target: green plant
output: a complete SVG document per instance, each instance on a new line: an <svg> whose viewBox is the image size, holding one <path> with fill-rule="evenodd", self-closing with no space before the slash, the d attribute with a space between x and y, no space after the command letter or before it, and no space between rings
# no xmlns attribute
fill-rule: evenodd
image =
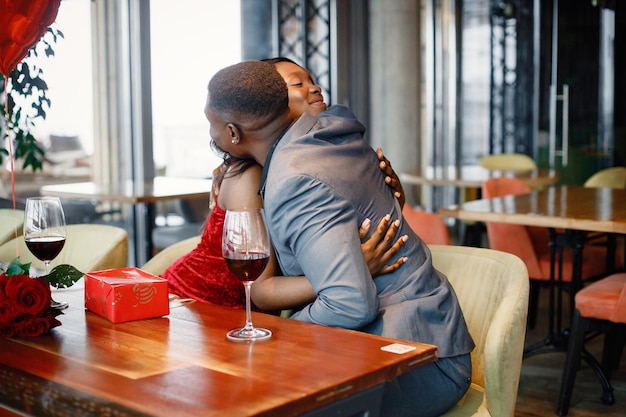
<svg viewBox="0 0 626 417"><path fill-rule="evenodd" d="M44 157L44 151L31 131L36 124L39 118L46 119L46 110L50 108L51 101L47 94L48 86L43 77L43 70L35 65L28 63L28 57L43 53L47 57L54 56L53 44L65 35L58 29L48 28L41 40L30 50L27 58L18 64L9 77L9 83L8 94L5 94L5 80L4 75L0 73L0 91L3 110L0 116L0 165L4 164L4 158L10 158L7 141L9 137L13 142L13 156L16 161L22 159L22 169L30 168L34 171L41 170ZM4 101L7 100L8 120Z"/></svg>

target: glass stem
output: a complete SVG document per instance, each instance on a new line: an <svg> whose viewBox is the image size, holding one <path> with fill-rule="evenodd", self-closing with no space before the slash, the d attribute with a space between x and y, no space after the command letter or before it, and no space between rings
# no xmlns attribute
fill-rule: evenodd
<svg viewBox="0 0 626 417"><path fill-rule="evenodd" d="M244 281L245 294L246 306L246 321L244 329L247 332L251 332L254 328L251 317L251 298L250 294L251 288L253 281Z"/></svg>
<svg viewBox="0 0 626 417"><path fill-rule="evenodd" d="M49 260L48 260L44 261L44 262L46 274L47 276L50 272L50 267L51 261Z"/></svg>

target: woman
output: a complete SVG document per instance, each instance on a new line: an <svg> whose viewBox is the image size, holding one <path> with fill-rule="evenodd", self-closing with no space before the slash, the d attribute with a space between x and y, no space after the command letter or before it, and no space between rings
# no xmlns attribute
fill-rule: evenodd
<svg viewBox="0 0 626 417"><path fill-rule="evenodd" d="M221 240L225 211L232 207L262 208L262 202L258 192L262 167L250 160L236 160L224 154L225 162L215 170L211 202L211 212L205 225L201 241L195 249L172 264L162 275L169 283L170 291L182 297L193 298L202 301L241 308L245 306L244 290L240 280L229 272L221 253ZM287 58L275 58L267 61L275 66L288 85L290 111L297 116L305 112L316 115L326 109L320 87L315 84L307 71ZM370 238L362 244L362 248L373 276L388 273L400 267L405 262L402 257L389 265L385 265L404 243L404 236L389 246L397 230L398 222L390 224L388 217L380 223ZM256 291L253 284L253 298L261 298L275 310L286 309L311 301L315 295L307 279L303 277L296 279L290 279L287 284L272 285L270 280L266 281L262 291ZM379 149L381 168L388 176L387 181L403 203L404 198L401 186L388 162ZM266 269L257 282L265 280L276 275L277 267L273 254ZM369 231L370 224L366 219L359 232L363 239Z"/></svg>

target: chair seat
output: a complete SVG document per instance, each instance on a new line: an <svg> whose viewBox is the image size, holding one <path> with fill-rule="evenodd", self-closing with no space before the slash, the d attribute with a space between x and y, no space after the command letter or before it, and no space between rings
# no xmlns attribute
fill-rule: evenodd
<svg viewBox="0 0 626 417"><path fill-rule="evenodd" d="M601 276L607 272L606 260L607 248L590 245L585 245L582 254L582 267L581 271L583 280ZM531 268L529 268L529 274L532 279L549 281L551 264L550 259L550 251L548 246L537 249L545 251L540 254L538 259L542 274L535 274L530 272ZM570 249L563 252L562 275L562 281L568 283L572 281L573 267L573 253ZM558 269L554 272L558 274Z"/></svg>
<svg viewBox="0 0 626 417"><path fill-rule="evenodd" d="M492 417L487 408L487 402L484 388L476 384L472 383L465 396L452 408L442 415L445 417L450 417L471 416L475 417L484 416Z"/></svg>
<svg viewBox="0 0 626 417"><path fill-rule="evenodd" d="M575 298L576 306L582 317L606 320L618 323L626 323L626 302L620 302L621 297L626 298L626 292L624 288L626 284L626 273L616 273L593 283L577 293ZM620 309L615 310L620 304L624 306Z"/></svg>

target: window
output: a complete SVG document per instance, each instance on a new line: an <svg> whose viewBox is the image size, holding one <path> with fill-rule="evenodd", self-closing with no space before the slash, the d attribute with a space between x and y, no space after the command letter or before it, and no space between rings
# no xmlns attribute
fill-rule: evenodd
<svg viewBox="0 0 626 417"><path fill-rule="evenodd" d="M65 38L59 38L53 46L55 56L47 57L41 52L37 58L32 57L28 59L43 70L42 78L46 81L51 104L45 120L38 120L34 135L43 144L48 145L50 136L65 137L78 137L85 151L90 155L93 151L93 104L91 42L90 0L66 0L61 2L56 20L52 27L62 31Z"/></svg>
<svg viewBox="0 0 626 417"><path fill-rule="evenodd" d="M241 61L241 31L240 2L211 0L180 0L175 2L163 1L154 1L150 3L151 21L152 99L154 151L155 167L157 171L169 176L190 177L207 177L212 175L212 170L221 163L221 159L213 153L210 147L209 125L203 113L208 82L215 72L224 67Z"/></svg>

